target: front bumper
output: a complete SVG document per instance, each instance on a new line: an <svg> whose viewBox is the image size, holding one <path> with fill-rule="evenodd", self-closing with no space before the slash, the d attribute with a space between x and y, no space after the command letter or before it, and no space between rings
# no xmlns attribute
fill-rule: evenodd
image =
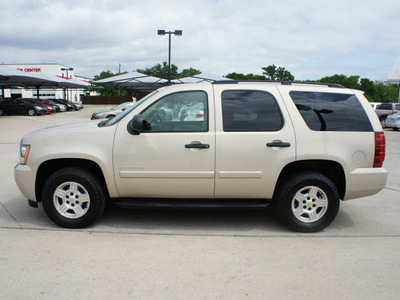
<svg viewBox="0 0 400 300"><path fill-rule="evenodd" d="M35 173L28 165L18 164L17 164L14 169L14 178L17 185L22 194L27 198L32 201L37 202L36 196L35 193Z"/></svg>
<svg viewBox="0 0 400 300"><path fill-rule="evenodd" d="M392 122L388 121L390 122L386 121L386 127L391 128L395 128L400 129L400 121Z"/></svg>
<svg viewBox="0 0 400 300"><path fill-rule="evenodd" d="M43 109L36 109L36 113L39 115L43 115L47 114L48 110L45 108Z"/></svg>
<svg viewBox="0 0 400 300"><path fill-rule="evenodd" d="M91 120L98 119L107 118L102 114L97 114L93 113L91 117Z"/></svg>

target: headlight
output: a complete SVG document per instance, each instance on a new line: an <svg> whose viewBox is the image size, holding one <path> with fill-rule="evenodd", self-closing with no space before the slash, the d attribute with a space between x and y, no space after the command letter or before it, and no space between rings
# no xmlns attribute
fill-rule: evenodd
<svg viewBox="0 0 400 300"><path fill-rule="evenodd" d="M30 145L21 145L20 148L20 163L25 165L27 161L30 150Z"/></svg>

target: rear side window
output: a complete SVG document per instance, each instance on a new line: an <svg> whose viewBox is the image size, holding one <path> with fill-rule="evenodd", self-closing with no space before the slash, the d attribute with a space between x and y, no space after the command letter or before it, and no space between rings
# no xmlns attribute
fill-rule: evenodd
<svg viewBox="0 0 400 300"><path fill-rule="evenodd" d="M373 131L369 119L357 97L353 94L345 94L329 93L313 92L291 91L290 95L304 120L310 129L316 131Z"/></svg>
<svg viewBox="0 0 400 300"><path fill-rule="evenodd" d="M283 119L278 105L274 96L269 93L263 91L247 90L230 90L222 92L223 131L277 131L281 129L283 125Z"/></svg>
<svg viewBox="0 0 400 300"><path fill-rule="evenodd" d="M377 109L388 110L392 110L392 104L386 103L387 104L382 104L378 105Z"/></svg>

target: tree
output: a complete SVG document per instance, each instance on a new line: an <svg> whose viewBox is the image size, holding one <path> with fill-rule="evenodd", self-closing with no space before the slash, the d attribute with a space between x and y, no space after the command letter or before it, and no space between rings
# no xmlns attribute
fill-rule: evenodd
<svg viewBox="0 0 400 300"><path fill-rule="evenodd" d="M262 70L264 70L263 74L266 75L266 79L268 80L279 81L294 81L294 76L287 70L283 67L278 67L273 64L266 67L262 67Z"/></svg>
<svg viewBox="0 0 400 300"><path fill-rule="evenodd" d="M359 83L360 76L356 75L355 75L348 77L346 75L340 74L342 75L334 74L336 75L324 77L319 80L319 82L324 83L339 84L347 88L356 89L361 89L361 85Z"/></svg>
<svg viewBox="0 0 400 300"><path fill-rule="evenodd" d="M375 91L375 86L374 82L366 78L362 78L360 81L361 89L362 90L364 91L366 95L371 96L373 96Z"/></svg>
<svg viewBox="0 0 400 300"><path fill-rule="evenodd" d="M136 71L150 76L153 76L161 78L168 79L168 66L167 62L162 62L164 63L160 64L159 63L154 66L150 68L141 69L137 69ZM171 68L171 74L174 78L177 73L178 67L172 63Z"/></svg>
<svg viewBox="0 0 400 300"><path fill-rule="evenodd" d="M124 72L119 74L115 74L113 73L109 70L105 71L102 71L99 75L95 75L93 78L93 80L98 80L107 78L112 77L116 75L118 75L127 73L128 72Z"/></svg>
<svg viewBox="0 0 400 300"><path fill-rule="evenodd" d="M233 72L235 73L230 73L225 76L227 78L229 78L235 80L267 80L266 76L254 74L250 73L246 75L241 73L239 73Z"/></svg>
<svg viewBox="0 0 400 300"><path fill-rule="evenodd" d="M150 68L141 69L137 69L136 71L151 76L160 77L158 78L168 79L168 63L166 62L161 63L163 64L157 64L154 66ZM196 75L201 73L201 71L197 69L191 68L184 69L181 73L178 72L178 68L175 64L171 64L171 77L174 78L181 78Z"/></svg>
<svg viewBox="0 0 400 300"><path fill-rule="evenodd" d="M360 79L360 76L356 75L348 76L342 74L340 75L336 74L331 76L327 76L320 79L319 82L326 83L339 84L347 88L361 90L365 92L365 96L369 101L374 102L398 102L398 85L388 85L381 81L376 81L374 82L369 79L365 78Z"/></svg>
<svg viewBox="0 0 400 300"><path fill-rule="evenodd" d="M123 88L116 88L111 84L104 84L101 89L96 89L95 91L99 93L102 96L122 96L133 95L135 94ZM95 75L93 78L94 80L98 80L107 78L119 75L128 73L126 71L124 72L115 74L109 70L106 71L102 71L99 75Z"/></svg>
<svg viewBox="0 0 400 300"><path fill-rule="evenodd" d="M381 81L376 81L375 84L375 88L373 98L374 101L379 102L397 102L398 100L398 95L399 89L398 91L398 86L393 84L389 85L387 85Z"/></svg>
<svg viewBox="0 0 400 300"><path fill-rule="evenodd" d="M200 70L192 68L186 68L188 69L183 69L181 73L179 74L179 78L188 77L200 74L201 72Z"/></svg>

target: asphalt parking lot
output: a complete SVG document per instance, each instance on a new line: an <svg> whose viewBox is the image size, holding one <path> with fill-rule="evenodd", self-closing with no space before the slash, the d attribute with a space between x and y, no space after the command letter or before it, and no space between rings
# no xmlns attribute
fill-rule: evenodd
<svg viewBox="0 0 400 300"><path fill-rule="evenodd" d="M220 211L205 210L126 210L114 207L108 210L94 226L83 230L68 230L57 227L46 216L41 206L37 209L29 207L26 200L20 193L13 179L13 169L18 160L19 141L24 134L36 129L68 123L90 121L91 112L104 108L99 106L85 106L84 110L37 117L21 116L0 116L0 299L230 299L399 299L400 290L400 132L385 130L387 146L385 168L390 172L386 187L377 195L344 202L334 223L321 232L313 234L299 234L291 232L280 224L271 210Z"/></svg>

